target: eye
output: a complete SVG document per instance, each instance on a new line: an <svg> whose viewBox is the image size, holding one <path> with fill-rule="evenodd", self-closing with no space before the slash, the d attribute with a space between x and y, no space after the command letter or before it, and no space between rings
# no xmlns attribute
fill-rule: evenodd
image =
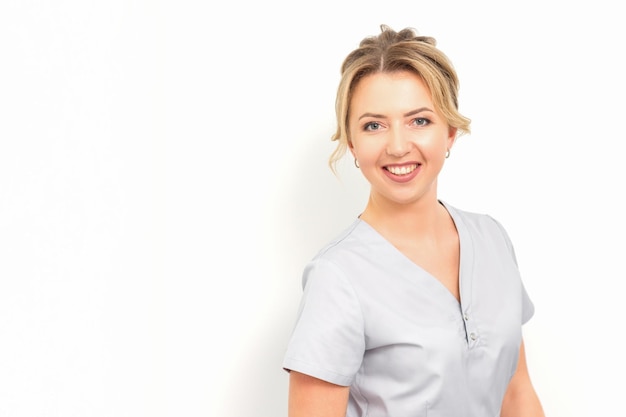
<svg viewBox="0 0 626 417"><path fill-rule="evenodd" d="M381 125L377 122L368 122L363 127L365 131L375 131L380 129L381 127Z"/></svg>
<svg viewBox="0 0 626 417"><path fill-rule="evenodd" d="M413 119L413 123L418 126L426 126L432 122L428 119L426 118L421 117Z"/></svg>

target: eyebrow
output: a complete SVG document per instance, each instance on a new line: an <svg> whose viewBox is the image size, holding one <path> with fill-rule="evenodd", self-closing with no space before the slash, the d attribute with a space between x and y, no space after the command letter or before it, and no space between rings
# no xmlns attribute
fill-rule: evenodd
<svg viewBox="0 0 626 417"><path fill-rule="evenodd" d="M435 113L434 112L433 110L427 107L422 107L408 112L403 115L403 117L407 117L426 111ZM359 120L366 117L380 118L384 118L387 116L380 114L366 112L359 117Z"/></svg>

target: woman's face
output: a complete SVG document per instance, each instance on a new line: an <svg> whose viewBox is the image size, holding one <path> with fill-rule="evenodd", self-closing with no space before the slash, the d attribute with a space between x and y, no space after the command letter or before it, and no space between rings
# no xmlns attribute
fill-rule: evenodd
<svg viewBox="0 0 626 417"><path fill-rule="evenodd" d="M404 71L393 73L378 73L367 76L359 81L352 95L349 114L350 150L357 161L363 174L371 185L371 198L395 204L410 204L426 199L437 199L436 183L438 175L444 163L446 152L452 147L456 133L435 109L429 90L421 78L412 72Z"/></svg>

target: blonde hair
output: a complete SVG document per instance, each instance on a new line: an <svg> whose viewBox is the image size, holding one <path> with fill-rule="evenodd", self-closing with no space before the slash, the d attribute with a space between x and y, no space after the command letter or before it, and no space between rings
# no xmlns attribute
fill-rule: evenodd
<svg viewBox="0 0 626 417"><path fill-rule="evenodd" d="M414 29L407 28L397 32L385 25L380 25L381 33L376 36L367 37L360 42L359 47L351 52L345 59L341 67L341 78L337 93L335 107L337 126L335 134L331 137L332 141L338 141L337 146L329 158L329 166L336 174L336 164L344 155L348 149L350 138L348 123L352 94L359 81L366 76L377 73L390 73L400 71L410 71L421 77L429 88L436 110L440 112L450 127L457 129L457 136L470 132L470 120L458 112L458 98L459 82L455 69L447 56L436 47L436 40L431 37L417 35Z"/></svg>

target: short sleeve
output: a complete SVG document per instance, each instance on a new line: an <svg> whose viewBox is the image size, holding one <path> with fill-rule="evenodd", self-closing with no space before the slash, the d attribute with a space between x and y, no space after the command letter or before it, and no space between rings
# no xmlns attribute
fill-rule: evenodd
<svg viewBox="0 0 626 417"><path fill-rule="evenodd" d="M351 384L361 364L365 349L364 325L361 307L354 289L340 269L334 264L319 258L307 265L303 274L303 293L294 329L291 336L283 362L283 369L296 371L336 384L346 386Z"/></svg>
<svg viewBox="0 0 626 417"><path fill-rule="evenodd" d="M526 323L531 319L534 314L535 309L534 305L529 296L522 282L522 324Z"/></svg>
<svg viewBox="0 0 626 417"><path fill-rule="evenodd" d="M525 324L531 319L534 314L535 310L534 305L527 292L524 286L523 282L521 282L521 288L522 308L522 317L521 324ZM514 263L517 268L518 266L517 260L513 244L508 234L504 228L501 223L494 219L493 217L489 216L496 224L499 228L502 234L509 251Z"/></svg>

